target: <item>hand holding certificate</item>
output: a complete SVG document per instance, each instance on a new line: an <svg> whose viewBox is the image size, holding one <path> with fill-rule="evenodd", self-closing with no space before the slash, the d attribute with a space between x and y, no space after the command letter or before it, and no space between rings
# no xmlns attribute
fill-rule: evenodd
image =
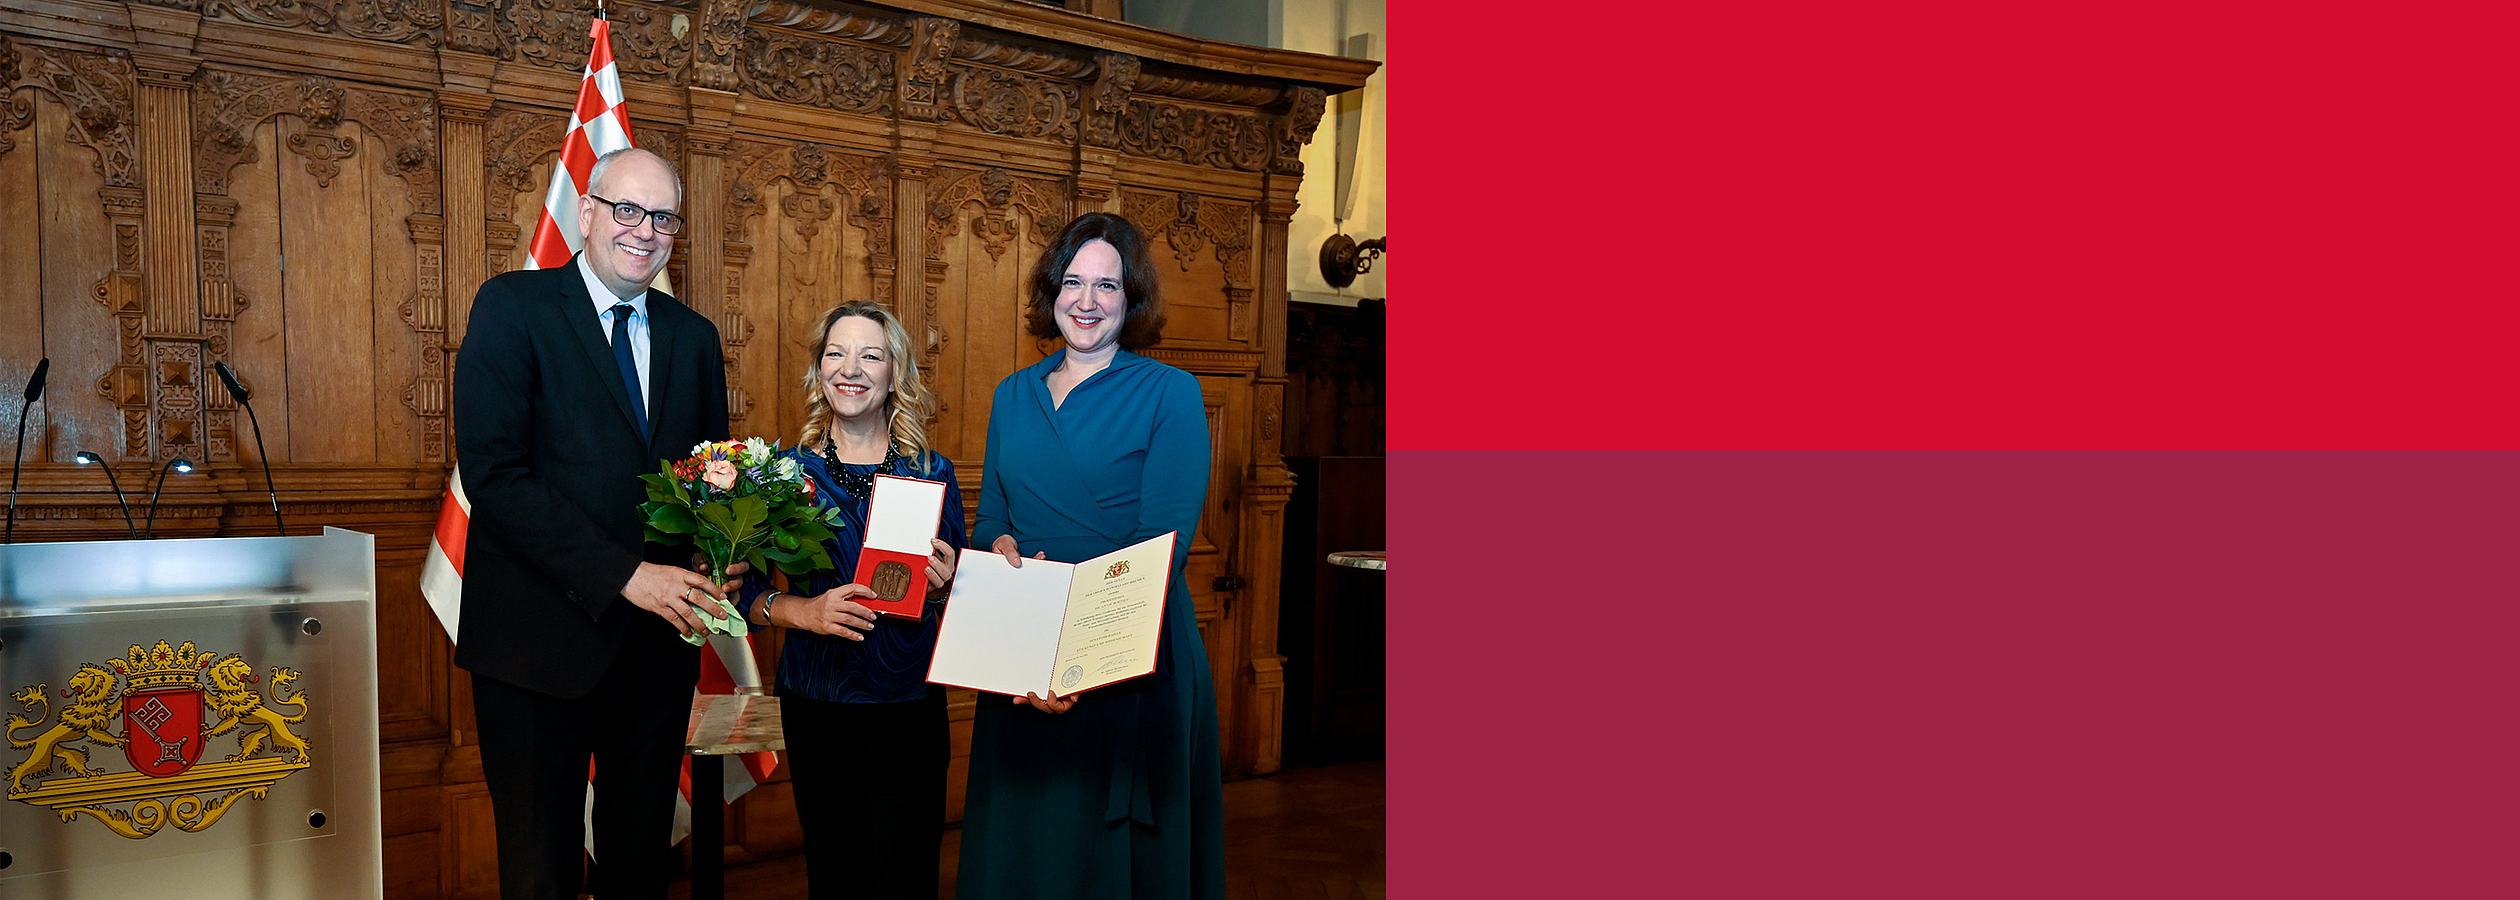
<svg viewBox="0 0 2520 900"><path fill-rule="evenodd" d="M963 549L929 673L930 682L1016 696L1031 694L1065 696L1153 672L1176 535L1170 532L1076 565L1030 558L1018 569L996 551Z"/></svg>

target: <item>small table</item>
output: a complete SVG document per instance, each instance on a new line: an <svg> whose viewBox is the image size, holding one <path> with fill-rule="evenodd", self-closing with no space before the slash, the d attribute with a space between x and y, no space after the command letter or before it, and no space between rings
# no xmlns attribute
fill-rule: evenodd
<svg viewBox="0 0 2520 900"><path fill-rule="evenodd" d="M690 897L694 900L724 900L723 829L723 760L729 755L784 749L784 737L777 697L746 694L702 694L694 697L688 725L686 752L692 756L692 812L693 866ZM705 790L709 800L704 804L701 797Z"/></svg>
<svg viewBox="0 0 2520 900"><path fill-rule="evenodd" d="M1329 553L1327 559L1331 564L1356 568L1386 571L1386 552L1382 550L1360 550Z"/></svg>

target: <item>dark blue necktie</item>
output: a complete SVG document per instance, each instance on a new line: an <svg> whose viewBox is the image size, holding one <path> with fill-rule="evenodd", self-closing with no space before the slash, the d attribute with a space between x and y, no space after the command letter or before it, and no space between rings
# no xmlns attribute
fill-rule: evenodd
<svg viewBox="0 0 2520 900"><path fill-rule="evenodd" d="M628 327L629 319L635 308L626 303L620 303L609 308L613 318L611 330L611 346L620 374L627 389L631 408L644 438L648 433L648 419L645 413L641 380L635 362Z"/></svg>

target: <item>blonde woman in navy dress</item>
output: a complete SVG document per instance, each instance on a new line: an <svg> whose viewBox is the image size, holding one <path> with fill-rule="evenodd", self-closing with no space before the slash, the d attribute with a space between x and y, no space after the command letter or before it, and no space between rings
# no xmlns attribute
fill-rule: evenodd
<svg viewBox="0 0 2520 900"><path fill-rule="evenodd" d="M927 448L925 426L932 407L902 327L881 305L861 301L843 304L822 316L816 364L806 373L807 420L795 448L783 451L811 478L820 504L843 513L830 548L837 571L816 576L796 593L755 589L742 605L750 622L788 628L779 654L777 679L794 799L804 840L810 898L934 898L938 892L949 741L944 691L924 682L957 552L965 545L959 488L950 461ZM919 621L877 619L858 599L876 596L866 585L850 583L864 542L871 480L878 473L942 481L947 487L927 569L928 607Z"/></svg>
<svg viewBox="0 0 2520 900"><path fill-rule="evenodd" d="M1159 341L1164 315L1144 235L1124 218L1100 212L1082 215L1060 231L1031 274L1027 320L1032 335L1062 340L1059 351L999 383L991 406L981 501L972 540L1017 562L1027 557L1079 562L1166 532L1177 533L1155 673L1067 697L983 695L975 716L957 892L959 900L1091 898L1223 898L1224 891L1218 722L1209 665L1195 623L1184 563L1207 493L1210 441L1199 384L1190 374L1134 353Z"/></svg>

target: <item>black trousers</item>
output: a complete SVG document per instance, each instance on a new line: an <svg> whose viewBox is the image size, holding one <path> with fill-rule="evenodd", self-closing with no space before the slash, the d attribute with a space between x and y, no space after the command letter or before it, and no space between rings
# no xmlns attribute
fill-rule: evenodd
<svg viewBox="0 0 2520 900"><path fill-rule="evenodd" d="M575 900L582 886L601 900L660 900L679 866L670 841L678 779L698 662L697 654L664 629L669 645L656 643L646 629L636 629L597 687L585 697L565 700L475 673L472 679L485 782L493 804L503 900ZM586 793L590 757L595 771L594 848L596 862L591 879L584 876Z"/></svg>
<svg viewBox="0 0 2520 900"><path fill-rule="evenodd" d="M811 900L933 900L937 897L950 744L944 690L932 685L923 699L900 703L831 703L801 697L783 685L778 689L794 800L803 838Z"/></svg>

